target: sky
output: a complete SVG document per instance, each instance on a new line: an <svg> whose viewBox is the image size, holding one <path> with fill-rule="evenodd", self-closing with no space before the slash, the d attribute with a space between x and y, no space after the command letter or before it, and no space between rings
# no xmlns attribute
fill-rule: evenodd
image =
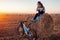
<svg viewBox="0 0 60 40"><path fill-rule="evenodd" d="M0 0L0 14L3 13L36 13L36 9L37 5L36 6L37 2L37 1L41 1L44 6L46 10L46 13L60 13L60 0Z"/></svg>

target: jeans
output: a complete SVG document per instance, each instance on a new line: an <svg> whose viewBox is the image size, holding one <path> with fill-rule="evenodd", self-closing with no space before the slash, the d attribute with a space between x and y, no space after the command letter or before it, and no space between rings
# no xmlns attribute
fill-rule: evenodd
<svg viewBox="0 0 60 40"><path fill-rule="evenodd" d="M34 17L34 19L35 21L37 17L40 17L40 14L38 12Z"/></svg>

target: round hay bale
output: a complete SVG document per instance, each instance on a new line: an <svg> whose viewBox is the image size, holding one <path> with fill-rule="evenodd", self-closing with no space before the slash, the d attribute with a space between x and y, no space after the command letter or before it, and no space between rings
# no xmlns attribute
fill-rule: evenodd
<svg viewBox="0 0 60 40"><path fill-rule="evenodd" d="M50 34L53 30L53 21L52 17L48 14L44 14L40 16L40 20L33 22L29 27L32 29L36 30L37 34L38 37L42 37L42 36L46 37L47 35L51 35ZM30 20L33 16L32 14L28 19L29 22Z"/></svg>

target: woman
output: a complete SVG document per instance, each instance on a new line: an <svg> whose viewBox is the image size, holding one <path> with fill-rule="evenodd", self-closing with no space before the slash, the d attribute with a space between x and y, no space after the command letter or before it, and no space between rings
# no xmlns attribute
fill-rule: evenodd
<svg viewBox="0 0 60 40"><path fill-rule="evenodd" d="M40 15L45 13L45 9L43 5L39 0L37 3L37 12L35 16L33 17L31 21L35 21L40 19Z"/></svg>

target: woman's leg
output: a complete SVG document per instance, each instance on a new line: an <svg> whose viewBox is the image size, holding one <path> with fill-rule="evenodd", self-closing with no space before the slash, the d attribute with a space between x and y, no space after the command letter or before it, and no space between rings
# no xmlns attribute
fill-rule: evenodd
<svg viewBox="0 0 60 40"><path fill-rule="evenodd" d="M32 22L40 19L40 13L38 13L30 20L32 21L28 22L28 24L29 26Z"/></svg>
<svg viewBox="0 0 60 40"><path fill-rule="evenodd" d="M33 20L37 20L35 19L40 16L40 13L38 13L34 16Z"/></svg>

